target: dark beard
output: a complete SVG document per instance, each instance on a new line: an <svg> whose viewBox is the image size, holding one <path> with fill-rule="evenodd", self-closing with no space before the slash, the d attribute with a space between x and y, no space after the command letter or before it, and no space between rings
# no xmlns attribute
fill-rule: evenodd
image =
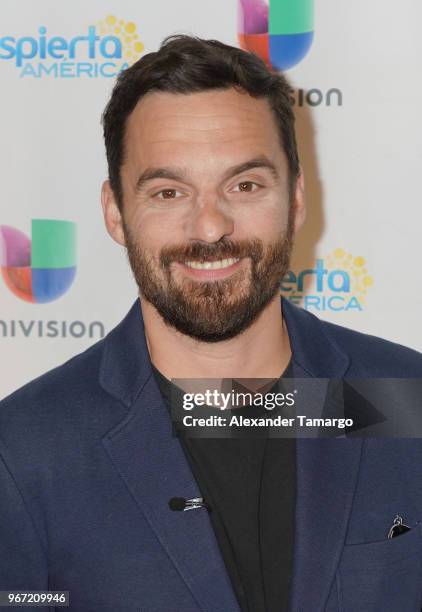
<svg viewBox="0 0 422 612"><path fill-rule="evenodd" d="M165 247L160 251L157 274L157 260L146 253L131 235L127 227L124 227L128 257L132 271L142 296L155 307L165 322L184 334L204 342L216 342L226 340L237 336L251 325L279 291L281 281L288 270L293 243L293 211L290 205L288 224L285 232L278 241L269 245L264 248L262 241L257 239L238 241L222 240L215 243L203 243L199 242L186 246ZM248 270L242 269L235 272L228 278L203 282L186 278L175 283L170 268L172 262L203 261L210 257L216 259L249 257L251 262Z"/></svg>

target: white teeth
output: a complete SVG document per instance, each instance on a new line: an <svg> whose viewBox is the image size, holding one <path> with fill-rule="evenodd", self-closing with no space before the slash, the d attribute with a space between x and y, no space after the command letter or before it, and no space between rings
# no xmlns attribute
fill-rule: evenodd
<svg viewBox="0 0 422 612"><path fill-rule="evenodd" d="M212 270L216 269L220 269L228 267L239 261L239 259L232 258L226 259L201 263L197 262L185 262L185 265L195 269L208 269Z"/></svg>

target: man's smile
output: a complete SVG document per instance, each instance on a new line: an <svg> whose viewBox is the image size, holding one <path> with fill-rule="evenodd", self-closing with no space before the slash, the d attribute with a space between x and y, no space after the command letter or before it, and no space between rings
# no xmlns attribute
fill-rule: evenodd
<svg viewBox="0 0 422 612"><path fill-rule="evenodd" d="M186 275L193 279L200 280L216 280L228 277L236 271L240 269L244 258L227 258L223 259L213 260L210 259L204 262L190 261L182 263L175 262L175 266L181 269L184 275Z"/></svg>

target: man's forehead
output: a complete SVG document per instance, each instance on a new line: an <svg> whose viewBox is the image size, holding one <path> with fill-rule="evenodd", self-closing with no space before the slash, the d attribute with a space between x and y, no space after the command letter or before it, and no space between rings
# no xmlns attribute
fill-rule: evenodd
<svg viewBox="0 0 422 612"><path fill-rule="evenodd" d="M275 119L267 100L253 98L246 93L231 88L226 90L214 90L185 94L162 92L150 92L139 100L127 121L127 136L143 134L150 137L165 130L194 132L197 137L202 132L213 131L217 132L222 129L230 129L243 128L257 133L264 129L273 129Z"/></svg>
<svg viewBox="0 0 422 612"><path fill-rule="evenodd" d="M189 147L189 152L197 146L200 153L205 146L211 154L245 148L255 151L263 151L270 155L275 153L274 148L280 146L275 117L266 99L256 99L234 89L214 90L189 94L175 94L164 92L151 92L141 99L127 120L126 131L126 149L129 158L133 156L138 158L163 153L170 153L181 145Z"/></svg>

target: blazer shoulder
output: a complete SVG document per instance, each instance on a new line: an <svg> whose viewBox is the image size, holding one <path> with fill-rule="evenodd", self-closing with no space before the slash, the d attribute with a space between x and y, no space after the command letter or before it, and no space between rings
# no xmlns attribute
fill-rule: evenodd
<svg viewBox="0 0 422 612"><path fill-rule="evenodd" d="M324 332L342 351L348 355L351 361L350 371L348 371L348 375L358 376L389 377L393 378L412 377L418 378L422 376L422 354L415 350L395 342L325 321L320 320Z"/></svg>
<svg viewBox="0 0 422 612"><path fill-rule="evenodd" d="M0 402L0 456L24 492L34 490L34 484L50 478L62 469L65 474L70 465L81 465L81 458L94 458L101 447L99 441L127 415L127 408L109 395L101 386L99 380L99 370L103 352L103 340L87 350L23 386Z"/></svg>
<svg viewBox="0 0 422 612"><path fill-rule="evenodd" d="M45 373L21 387L0 401L0 424L3 426L11 420L29 423L33 419L48 419L61 412L66 411L66 408L71 406L73 411L86 407L87 398L94 399L102 390L98 381L98 374L104 346L104 338L83 352L73 357L61 365Z"/></svg>

